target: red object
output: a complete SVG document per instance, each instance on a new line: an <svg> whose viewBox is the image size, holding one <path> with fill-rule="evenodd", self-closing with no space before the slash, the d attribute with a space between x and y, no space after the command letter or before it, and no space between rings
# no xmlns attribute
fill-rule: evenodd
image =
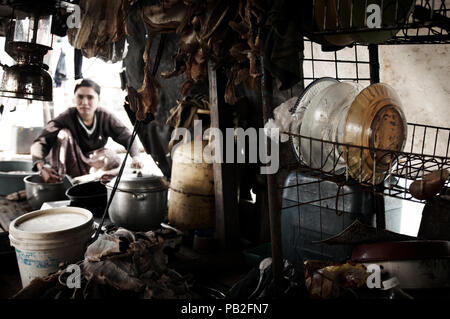
<svg viewBox="0 0 450 319"><path fill-rule="evenodd" d="M436 240L414 240L412 241L405 241L385 242L366 244L362 244L355 247L352 254L351 260L357 262L365 262L387 260L404 260L425 259L446 258L450 258L450 241Z"/></svg>

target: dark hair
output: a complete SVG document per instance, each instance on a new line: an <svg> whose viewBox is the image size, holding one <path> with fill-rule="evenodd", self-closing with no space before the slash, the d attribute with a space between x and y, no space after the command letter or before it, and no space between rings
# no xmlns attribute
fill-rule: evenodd
<svg viewBox="0 0 450 319"><path fill-rule="evenodd" d="M100 87L97 83L92 80L88 79L83 79L80 83L76 84L75 88L74 89L74 93L76 92L78 88L83 87L89 87L93 89L99 96L100 94Z"/></svg>

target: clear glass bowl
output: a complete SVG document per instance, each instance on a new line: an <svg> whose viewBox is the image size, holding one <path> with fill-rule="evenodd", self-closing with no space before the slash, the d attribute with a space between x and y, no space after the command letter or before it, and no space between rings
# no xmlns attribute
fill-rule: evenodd
<svg viewBox="0 0 450 319"><path fill-rule="evenodd" d="M290 126L290 132L299 135L301 128L305 111L309 108L314 97L316 96L323 90L331 85L338 83L336 79L325 77L316 80L311 83L304 89L302 93L298 98L296 103L292 109L291 108L292 120ZM290 142L291 148L295 156L298 161L308 165L306 159L309 159L309 156L303 156L300 150L300 145L303 143L309 143L309 139L307 139L290 136Z"/></svg>
<svg viewBox="0 0 450 319"><path fill-rule="evenodd" d="M357 84L349 83L337 82L325 88L313 98L309 107L305 111L300 131L300 135L309 137L321 140L322 141L310 140L303 140L300 146L300 151L304 161L309 167L327 172L339 174L344 172L346 164L344 159L341 155L342 151L338 145L333 143L341 141L339 129L345 119L346 113L361 89Z"/></svg>

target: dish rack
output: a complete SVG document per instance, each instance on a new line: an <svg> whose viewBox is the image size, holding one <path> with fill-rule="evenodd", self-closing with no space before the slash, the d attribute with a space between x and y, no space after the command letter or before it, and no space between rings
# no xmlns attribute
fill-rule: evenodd
<svg viewBox="0 0 450 319"><path fill-rule="evenodd" d="M281 286L283 258L300 263L305 259L330 258L339 260L348 254L352 247L341 245L318 245L314 243L337 235L349 226L355 218L363 217L362 222L368 225L376 225L376 229L387 229L386 224L392 222L392 216L402 215L403 205L425 202L410 195L409 187L412 182L438 169L450 169L450 127L441 127L407 122L407 136L405 145L401 151L396 152L317 139L290 132L282 132L300 143L321 143L323 151L328 145L332 151L321 153L322 159L336 155L335 149L339 149L338 156L345 156L344 149L356 149L359 153L368 152L376 161L385 159L386 179L381 183L373 183L375 177L364 179L357 174L352 177L347 166L343 172L309 168L308 159L297 159L287 156L280 157L280 167L289 174L279 176L285 181L283 185L268 177L269 201L269 214L271 218L271 239L275 278ZM422 0L413 0L413 7L404 21L396 21L389 25L383 25L378 30L398 30L392 37L381 43L369 43L361 41L355 41L349 45L328 47L322 43L326 35L354 34L375 31L366 27L355 27L349 20L347 28L339 22L330 28L316 29L304 23L303 89L313 81L323 77L330 77L342 81L355 81L365 87L380 82L379 71L378 45L403 44L450 44L448 25L450 3L443 0L426 1ZM357 1L366 2L393 3L397 7L402 0L335 0L336 3L345 2L352 6ZM437 196L448 199L450 184L447 180ZM270 194L278 196L282 193L281 199L270 202ZM314 7L316 0L307 3L313 6L312 16L314 20ZM423 8L428 9L427 19L423 18ZM311 11L305 11L303 15L311 17ZM299 96L302 92L295 93L290 96ZM291 154L296 154L294 150L289 150ZM358 197L355 204L353 196ZM276 249L283 250L281 255ZM335 11L335 16L339 16L339 12ZM367 200L370 204L361 203ZM366 209L367 213L362 213Z"/></svg>
<svg viewBox="0 0 450 319"><path fill-rule="evenodd" d="M351 176L349 166L345 167L344 172L334 170L336 165L330 170L325 171L321 168L312 168L308 165L311 159L303 159L296 163L288 163L287 168L292 169L315 178L335 182L338 186L349 185L360 185L362 189L380 194L416 202L424 202L412 196L409 189L411 183L434 171L442 169L450 169L450 128L446 128L420 124L408 123L408 138L403 151L398 152L322 140L288 132L283 132L293 139L297 139L299 146L303 143L320 143L321 153L321 163L325 163L329 160L335 164L341 156L347 164L349 162L348 153L360 154L358 167L352 167L353 176ZM378 160L383 162L383 166L388 168L384 173L373 169L369 177L363 178L363 154L372 157L375 169ZM376 183L377 174L384 174L385 178L383 183ZM299 203L301 205L331 199L331 197ZM450 181L446 181L442 191L450 186ZM446 196L444 190L436 196ZM338 194L338 196L350 195L350 193ZM286 186L282 188L298 186L300 185ZM353 152L345 151L343 150L353 150ZM326 153L325 149L331 150Z"/></svg>
<svg viewBox="0 0 450 319"><path fill-rule="evenodd" d="M312 12L307 13L312 15L315 26L314 28L306 27L309 34L316 35L344 35L371 32L375 30L390 30L399 31L392 37L381 44L443 44L450 43L450 36L449 32L450 26L450 2L443 0L336 0L332 1L318 0L312 0ZM377 4L381 9L382 24L376 29L367 27L367 19L374 11L365 12L362 15L359 6L364 2L364 9L370 4ZM321 4L319 11L315 8L317 4ZM341 17L331 21L330 13L332 17ZM319 14L323 11L329 14ZM392 17L387 15L395 13ZM402 11L401 9L407 7Z"/></svg>
<svg viewBox="0 0 450 319"><path fill-rule="evenodd" d="M450 128L414 123L407 123L407 133L405 145L399 152L341 143L318 139L290 132L281 132L296 140L299 146L302 143L320 143L322 152L320 162L325 163L327 159L334 163L338 163L336 156L341 157L349 164L348 153L360 153L359 166L352 167L353 177L348 166L342 171L315 169L307 164L312 160L307 158L281 162L282 167L290 171L294 170L300 173L316 178L318 184L322 181L328 181L335 182L344 191L344 185L356 185L362 190L400 199L415 202L424 203L424 200L413 197L408 189L412 182L436 170L443 169L450 169ZM353 81L359 83L365 87L379 80L378 69L373 69L372 65L378 65L378 56L370 54L370 45L355 44L352 48L331 52L320 52L320 45L305 38L304 43L304 57L303 61L304 87L319 78L328 76L341 81ZM381 174L374 169L370 178L362 178L362 156L364 152L372 157L376 167L377 161L382 161L386 177L383 183L376 182L375 174ZM334 197L325 198L320 196L316 199L309 201L299 201L298 206L326 200L337 199L352 194L343 192ZM439 196L446 196L444 191L450 187L448 179ZM300 182L293 185L278 187L283 189L305 185ZM347 71L343 72L342 66L347 66ZM329 65L333 65L334 72L330 70ZM344 152L344 150L352 150L357 152ZM295 152L291 147L291 151L295 156ZM289 208L282 205L282 209ZM350 73L348 69L354 69ZM337 156L335 150L339 150ZM328 148L328 152L323 150Z"/></svg>

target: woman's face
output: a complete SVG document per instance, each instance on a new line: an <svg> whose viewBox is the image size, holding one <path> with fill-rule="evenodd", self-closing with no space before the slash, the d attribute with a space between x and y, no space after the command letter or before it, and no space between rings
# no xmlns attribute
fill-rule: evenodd
<svg viewBox="0 0 450 319"><path fill-rule="evenodd" d="M98 106L99 100L99 96L93 88L89 87L80 87L76 90L75 95L76 107L79 114L81 118L85 118L92 119Z"/></svg>

